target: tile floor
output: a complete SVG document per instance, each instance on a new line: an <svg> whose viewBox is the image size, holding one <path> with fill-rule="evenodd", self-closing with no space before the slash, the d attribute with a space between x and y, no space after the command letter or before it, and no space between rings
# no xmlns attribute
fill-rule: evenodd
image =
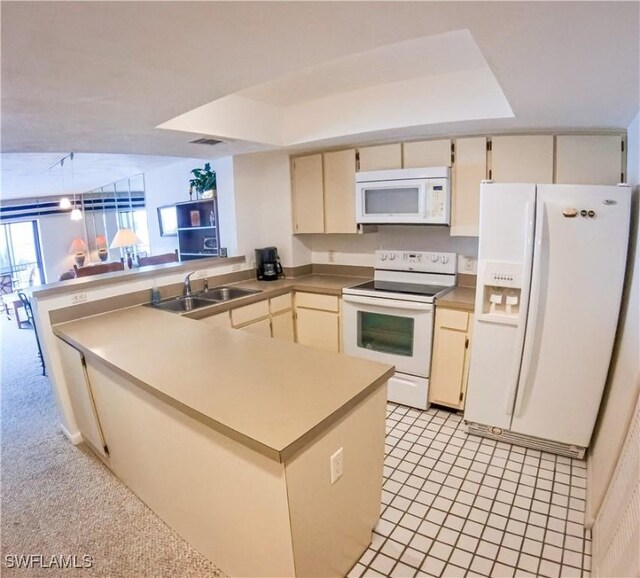
<svg viewBox="0 0 640 578"><path fill-rule="evenodd" d="M425 412L388 403L385 465L381 518L374 532L372 543L349 574L349 578L383 576L403 578L417 576L455 577L482 576L497 578L535 576L567 578L589 576L591 557L591 533L583 528L586 478L585 462L465 434L461 415L433 407Z"/></svg>

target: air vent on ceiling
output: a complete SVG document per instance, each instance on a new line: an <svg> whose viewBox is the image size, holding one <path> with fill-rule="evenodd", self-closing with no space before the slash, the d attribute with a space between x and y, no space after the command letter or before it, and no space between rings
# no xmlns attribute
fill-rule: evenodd
<svg viewBox="0 0 640 578"><path fill-rule="evenodd" d="M224 141L208 138L201 138L191 141L190 142L190 143L195 144L200 144L212 146L224 142Z"/></svg>

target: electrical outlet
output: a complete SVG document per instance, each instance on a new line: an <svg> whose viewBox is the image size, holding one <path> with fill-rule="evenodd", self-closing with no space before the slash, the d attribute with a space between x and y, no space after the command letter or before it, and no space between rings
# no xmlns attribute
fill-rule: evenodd
<svg viewBox="0 0 640 578"><path fill-rule="evenodd" d="M329 250L328 253L328 261L331 263L335 262L335 251L333 250Z"/></svg>
<svg viewBox="0 0 640 578"><path fill-rule="evenodd" d="M330 461L331 480L331 484L335 484L343 475L343 448L341 447L331 456Z"/></svg>
<svg viewBox="0 0 640 578"><path fill-rule="evenodd" d="M71 295L71 304L73 305L82 303L87 301L87 294L85 293L79 293Z"/></svg>
<svg viewBox="0 0 640 578"><path fill-rule="evenodd" d="M459 273L468 274L477 274L477 260L472 257L467 257L463 255L459 255L458 270Z"/></svg>

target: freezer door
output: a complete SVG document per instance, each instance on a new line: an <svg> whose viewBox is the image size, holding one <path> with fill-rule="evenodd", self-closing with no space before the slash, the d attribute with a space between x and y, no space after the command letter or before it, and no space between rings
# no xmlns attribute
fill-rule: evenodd
<svg viewBox="0 0 640 578"><path fill-rule="evenodd" d="M588 446L599 407L610 361L618 318L626 261L630 212L630 190L628 186L538 185L534 259L527 329L517 399L511 428L514 432L583 447Z"/></svg>
<svg viewBox="0 0 640 578"><path fill-rule="evenodd" d="M505 429L509 428L513 410L523 348L533 244L535 201L535 184L505 184L483 183L481 189L479 263L470 368L465 409L465 420ZM485 314L487 292L493 293L492 285L496 282L491 271L500 270L501 263L507 264L509 271L514 266L522 271L520 311L512 320Z"/></svg>

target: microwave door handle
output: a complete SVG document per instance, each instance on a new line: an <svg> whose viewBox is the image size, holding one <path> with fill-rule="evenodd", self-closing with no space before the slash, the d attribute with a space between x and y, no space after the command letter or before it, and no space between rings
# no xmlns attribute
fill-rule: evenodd
<svg viewBox="0 0 640 578"><path fill-rule="evenodd" d="M392 309L396 309L420 311L430 311L434 308L432 304L417 302L402 302L385 299L345 294L343 297L343 302L356 303L366 305L370 305Z"/></svg>

